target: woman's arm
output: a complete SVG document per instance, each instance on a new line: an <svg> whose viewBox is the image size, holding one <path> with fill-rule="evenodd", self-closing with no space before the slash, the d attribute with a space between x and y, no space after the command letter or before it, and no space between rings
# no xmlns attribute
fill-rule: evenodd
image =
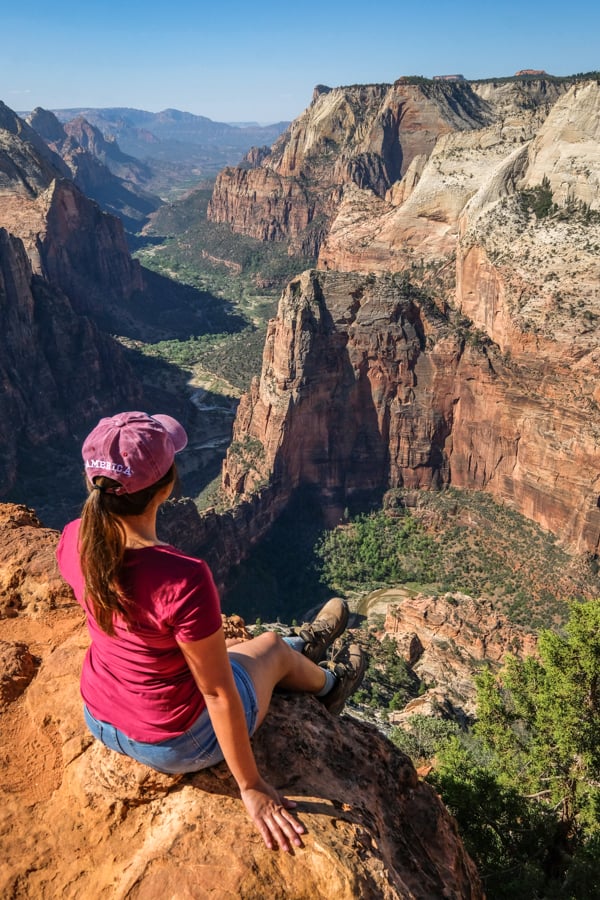
<svg viewBox="0 0 600 900"><path fill-rule="evenodd" d="M269 784L259 774L250 743L242 701L236 687L222 629L202 640L179 645L197 684L204 697L214 730L225 759L239 787L244 804L269 849L277 845L286 852L291 849L290 844L301 846L299 835L304 832L304 828L289 811L294 804L286 800Z"/></svg>

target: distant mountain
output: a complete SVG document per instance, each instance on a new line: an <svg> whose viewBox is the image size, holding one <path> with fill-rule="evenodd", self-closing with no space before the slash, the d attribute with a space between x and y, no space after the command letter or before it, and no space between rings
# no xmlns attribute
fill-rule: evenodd
<svg viewBox="0 0 600 900"><path fill-rule="evenodd" d="M289 122L279 122L265 127L252 122L237 125L215 122L208 118L175 109L167 109L157 113L131 108L112 108L77 108L53 110L56 116L63 124L82 117L89 123L97 128L108 142L117 142L122 152L145 162L152 169L153 179L145 185L148 189L164 196L173 194L173 190L191 187L204 177L216 175L224 166L237 164L252 146L271 145L288 126ZM106 164L115 171L110 161L106 160Z"/></svg>
<svg viewBox="0 0 600 900"><path fill-rule="evenodd" d="M86 120L95 125L105 134L111 133L123 148L122 134L141 132L140 138L146 148L151 141L143 138L144 133L148 132L160 141L171 141L188 142L200 145L214 145L221 146L226 143L244 152L256 143L271 144L288 126L290 122L281 122L265 126L261 126L256 123L245 123L233 125L214 121L206 117L174 109L166 109L157 113L131 108L90 108L82 108L53 110L57 117L63 122L82 115Z"/></svg>
<svg viewBox="0 0 600 900"><path fill-rule="evenodd" d="M152 175L150 168L134 158L123 153L115 140L107 140L99 129L80 116L63 125L53 113L37 107L27 119L28 123L47 144L50 150L58 154L67 166L74 182L86 196L96 201L103 210L120 217L126 229L132 232L139 232L150 213L157 209L161 202L160 198L143 190L142 186L151 181Z"/></svg>

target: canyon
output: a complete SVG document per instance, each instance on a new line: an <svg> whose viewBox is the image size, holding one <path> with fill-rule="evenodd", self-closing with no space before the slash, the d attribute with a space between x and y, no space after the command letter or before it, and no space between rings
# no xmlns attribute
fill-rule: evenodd
<svg viewBox="0 0 600 900"><path fill-rule="evenodd" d="M186 551L207 557L221 588L252 542L260 541L299 488L314 488L332 525L351 499L380 497L391 488L484 490L549 530L574 552L597 557L600 539L598 285L600 278L600 90L597 79L534 77L483 82L434 82L403 77L394 84L315 89L312 104L268 150L258 149L217 177L208 215L218 225L315 259L316 267L292 277L268 326L261 373L241 399L221 480L230 508L199 511L192 498L169 503L161 516L161 534ZM253 840L226 771L216 771L174 783L93 745L82 724L76 680L87 640L77 607L57 576L53 558L57 535L24 506L1 507L0 612L0 696L6 802L0 823L5 859L2 890L14 897L82 894L100 888L117 896L163 896L196 883L200 858L208 887L250 897L285 888L293 874L301 891L315 896L482 897L477 875L442 804L405 758L374 727L348 716L334 721L310 698L279 697L256 745L257 756L281 786L298 797L309 831L302 868L265 851ZM88 424L112 409L168 399L167 392L149 395L117 335L140 341L209 331L214 313L148 273L130 256L123 223L85 196L83 151L109 152L93 129L80 121L68 127L38 111L30 124L0 105L0 373L2 379L0 488L5 498L27 465L54 487ZM426 696L402 715L446 702L471 716L470 677L479 660L498 663L507 650L536 648L482 601L421 596L389 609L384 628L426 682L450 673L458 694ZM183 397L174 412L195 421Z"/></svg>
<svg viewBox="0 0 600 900"><path fill-rule="evenodd" d="M141 229L151 212L157 209L161 202L160 198L143 190L143 186L149 182L151 175L148 166L123 153L115 142L106 140L100 130L80 116L63 125L53 113L37 107L27 118L28 123L61 158L66 164L76 186L89 198L97 202L103 210L119 217L126 229L135 232Z"/></svg>
<svg viewBox="0 0 600 900"><path fill-rule="evenodd" d="M0 443L3 451L0 466L0 492L4 498L23 480L33 492L28 502L43 505L58 522L70 516L81 500L78 448L85 429L109 410L169 404L183 415L187 399L163 398L163 392L145 387L135 353L123 346L122 337L132 342L173 338L229 327L224 305L219 299L146 271L131 256L122 219L105 211L84 192L89 172L98 176L97 188L111 192L112 199L134 204L136 197L92 152L105 153L140 171L142 165L126 158L83 121L64 126L51 114L38 109L31 118L43 135L0 102L0 305L3 327L0 334L0 376L2 380ZM57 491L56 475L61 472L64 486ZM190 409L187 416L193 429L194 410Z"/></svg>
<svg viewBox="0 0 600 900"><path fill-rule="evenodd" d="M304 239L293 220L277 211L304 181L318 185L321 197L337 200L325 210L326 232L319 245L318 269L294 278L281 298L277 317L269 324L261 375L241 402L223 474L223 487L232 498L246 496L258 485L270 484L286 497L300 484L318 484L325 502L339 509L353 492L400 486L436 488L448 485L486 490L550 530L578 552L597 554L600 535L598 459L598 354L596 332L600 270L600 87L596 80L559 84L534 79L525 83L443 84L434 89L400 82L387 90L380 86L366 88L360 131L347 110L361 98L360 88L317 91L313 103L256 169L226 171L214 188L212 216L228 216L232 228L242 230L251 211L256 229L262 214L244 204L250 194L259 206L261 179L284 179L264 209L271 218L270 240L285 232L291 249ZM380 122L393 96L413 110L417 95L427 95L418 108L426 123L416 136L398 126L395 143L403 146L395 183L377 182L374 171L392 173L390 157L380 154L367 187L347 178L353 153L365 152L364 134L383 136L373 123ZM327 173L336 172L335 191L317 177L331 143ZM549 199L547 214L538 215L530 204L545 190ZM343 149L331 117L348 140Z"/></svg>

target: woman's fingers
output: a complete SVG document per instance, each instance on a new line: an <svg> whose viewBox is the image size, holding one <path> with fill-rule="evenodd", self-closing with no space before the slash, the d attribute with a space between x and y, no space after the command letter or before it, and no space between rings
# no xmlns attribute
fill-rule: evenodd
<svg viewBox="0 0 600 900"><path fill-rule="evenodd" d="M299 835L304 832L304 827L282 806L274 810L269 821L269 826L272 834L280 848L288 853L292 849L291 845L298 847L302 846L302 842Z"/></svg>
<svg viewBox="0 0 600 900"><path fill-rule="evenodd" d="M248 812L255 823L267 847L273 850L277 845L283 850L289 852L293 846L300 847L302 842L299 836L304 833L305 828L288 809L289 804L296 806L294 802L279 796L269 785L266 790L251 790L242 792L242 796Z"/></svg>

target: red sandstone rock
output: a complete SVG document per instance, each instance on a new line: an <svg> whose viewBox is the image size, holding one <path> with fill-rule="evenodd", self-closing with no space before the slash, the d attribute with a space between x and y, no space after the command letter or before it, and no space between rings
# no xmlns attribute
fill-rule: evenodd
<svg viewBox="0 0 600 900"><path fill-rule="evenodd" d="M58 571L55 554L58 535L56 531L43 527L33 511L24 506L3 503L0 507L0 619L22 615L36 617L51 610L76 606L71 590L62 579Z"/></svg>
<svg viewBox="0 0 600 900"><path fill-rule="evenodd" d="M537 646L536 638L497 613L490 601L455 593L439 597L419 595L388 606L384 626L384 634L393 639L403 657L424 683L434 685L422 695L409 702L401 712L392 714L391 720L399 725L414 714L428 715L475 716L475 691L474 676L481 670L481 663L485 662L493 668L498 667L508 654L520 657L535 655Z"/></svg>
<svg viewBox="0 0 600 900"><path fill-rule="evenodd" d="M35 672L35 660L23 642L9 642L0 640L0 714L7 705L21 695L34 676Z"/></svg>
<svg viewBox="0 0 600 900"><path fill-rule="evenodd" d="M257 484L269 481L282 503L299 484L317 485L323 496L343 507L348 493L373 488L454 486L488 490L581 551L597 552L600 541L600 492L596 431L600 424L585 391L564 393L565 377L560 361L553 371L547 354L516 364L506 359L488 340L469 341L431 301L413 300L403 292L402 281L395 278L308 272L289 283L267 332L261 377L241 400L223 473L223 486L231 496L246 497Z"/></svg>
<svg viewBox="0 0 600 900"><path fill-rule="evenodd" d="M273 897L353 900L357 897L406 898L483 898L478 876L458 837L455 824L430 786L420 782L410 761L372 727L347 717L332 717L315 698L278 695L266 720L252 740L259 765L271 781L298 803L298 815L307 829L303 847L290 854L268 851L245 813L232 778L223 765L191 776L167 777L106 749L92 739L84 726L79 691L79 673L88 638L78 610L62 610L59 629L45 630L44 622L22 612L11 622L20 625L21 644L34 644L43 663L23 694L0 715L1 748L0 789L1 895L16 899L109 895L113 898L194 896ZM13 509L2 510L16 529L20 515L27 543L33 515Z"/></svg>

